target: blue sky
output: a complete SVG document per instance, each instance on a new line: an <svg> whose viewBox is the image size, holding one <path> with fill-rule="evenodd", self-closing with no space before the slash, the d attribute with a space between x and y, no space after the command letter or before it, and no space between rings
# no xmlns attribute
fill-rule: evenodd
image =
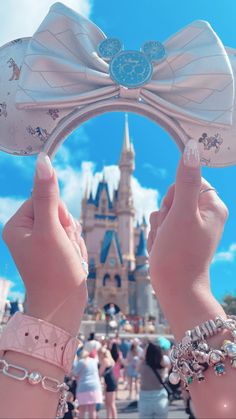
<svg viewBox="0 0 236 419"><path fill-rule="evenodd" d="M96 0L92 2L88 0L69 0L64 3L88 16L110 37L116 37L124 42L125 49L138 49L147 40L155 39L161 42L192 21L199 19L208 20L225 45L236 48L236 2L232 0L199 1L175 0L158 1L154 0ZM79 216L80 201L87 181L92 186L92 179L97 182L105 164L105 174L116 184L118 180L118 172L115 166L119 158L123 137L124 113L110 113L93 119L76 130L64 144L57 155L55 162L60 181L62 195L73 214ZM168 187L174 180L179 154L177 147L169 135L151 121L133 114L129 114L130 135L133 140L136 153L136 166L133 185L139 218L144 213L148 215L151 210L158 206ZM204 169L203 174L216 188L229 209L230 215L211 270L211 282L214 295L219 299L226 293L236 294L236 191L235 186L236 166L222 169ZM0 153L0 230L5 221L23 200L30 195L35 158L31 157L20 158ZM51 0L36 2L32 0L10 0L1 4L0 17L2 24L0 36L0 45L19 36L30 36L37 28L52 3ZM24 291L23 286L6 246L0 240L0 277L12 280L11 297L15 297ZM27 12L27 22L23 19Z"/></svg>

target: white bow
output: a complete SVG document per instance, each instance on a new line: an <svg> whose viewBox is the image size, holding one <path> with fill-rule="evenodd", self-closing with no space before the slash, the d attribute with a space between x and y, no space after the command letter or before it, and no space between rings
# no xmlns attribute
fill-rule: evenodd
<svg viewBox="0 0 236 419"><path fill-rule="evenodd" d="M160 64L154 64L152 78L149 82L138 88L125 88L114 82L109 73L109 64L97 55L98 44L106 38L103 32L93 23L60 3L56 3L51 9L37 31L30 40L24 58L16 96L17 107L21 109L68 108L72 109L107 99L111 99L124 96L133 101L143 101L175 119L185 120L196 123L207 123L217 125L231 125L234 100L234 80L232 68L226 51L221 41L208 23L203 21L194 22L166 41L164 45L166 52L166 57Z"/></svg>

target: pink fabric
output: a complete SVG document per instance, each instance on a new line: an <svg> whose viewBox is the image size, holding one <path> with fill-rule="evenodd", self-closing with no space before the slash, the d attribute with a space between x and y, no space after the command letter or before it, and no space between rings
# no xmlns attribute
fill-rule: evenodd
<svg viewBox="0 0 236 419"><path fill-rule="evenodd" d="M102 395L101 391L91 391L89 392L81 392L76 394L76 397L79 403L79 405L84 405L102 403L103 401Z"/></svg>

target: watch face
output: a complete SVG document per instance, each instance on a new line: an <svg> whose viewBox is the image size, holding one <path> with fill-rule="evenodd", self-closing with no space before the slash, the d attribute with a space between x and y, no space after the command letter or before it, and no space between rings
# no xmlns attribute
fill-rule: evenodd
<svg viewBox="0 0 236 419"><path fill-rule="evenodd" d="M109 265L113 267L116 266L116 259L114 258L110 258L109 261Z"/></svg>
<svg viewBox="0 0 236 419"><path fill-rule="evenodd" d="M108 60L112 58L118 53L122 50L122 44L118 39L114 38L107 38L99 44L97 50L100 57L106 60Z"/></svg>
<svg viewBox="0 0 236 419"><path fill-rule="evenodd" d="M117 83L125 87L135 88L140 86L146 83L151 79L152 73L152 65L150 61L146 55L142 52L136 51L120 51L112 60L110 66L110 74L112 79Z"/></svg>
<svg viewBox="0 0 236 419"><path fill-rule="evenodd" d="M158 41L148 41L147 43L146 41L142 47L142 51L143 51L145 55L147 55L151 62L152 61L157 62L163 60L166 54L164 46Z"/></svg>

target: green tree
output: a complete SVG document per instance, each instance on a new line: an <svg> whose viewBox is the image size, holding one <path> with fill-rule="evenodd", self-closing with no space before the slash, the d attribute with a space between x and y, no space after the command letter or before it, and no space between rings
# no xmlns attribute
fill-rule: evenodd
<svg viewBox="0 0 236 419"><path fill-rule="evenodd" d="M226 314L231 315L236 315L236 296L235 296L228 294L224 296L223 300L222 305L226 313Z"/></svg>

